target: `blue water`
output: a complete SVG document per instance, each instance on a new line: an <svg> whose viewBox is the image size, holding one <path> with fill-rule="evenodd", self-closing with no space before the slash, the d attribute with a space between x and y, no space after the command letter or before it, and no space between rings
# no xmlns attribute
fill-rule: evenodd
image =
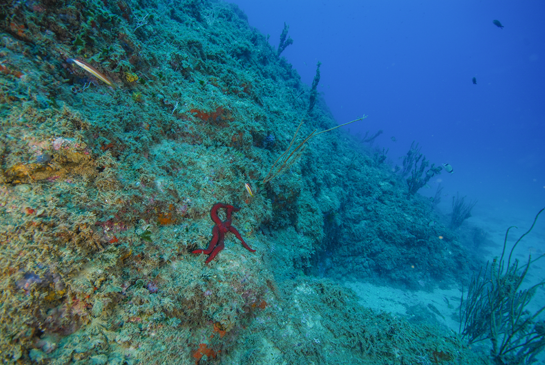
<svg viewBox="0 0 545 365"><path fill-rule="evenodd" d="M495 221L500 226L529 221L545 203L545 42L543 26L545 3L541 1L458 1L454 2L356 1L279 0L275 1L233 0L247 14L250 24L265 34L270 34L270 43L277 47L284 21L290 26L289 34L294 41L282 54L297 70L305 83L311 85L318 61L322 62L319 90L339 124L365 114L370 115L366 122L349 126L351 134L384 131L375 144L389 149L388 156L394 164L400 163L413 141L419 142L426 157L433 163L450 163L454 169L454 174L442 174L431 181L429 190L422 189L419 193L432 195L438 182L442 183L447 196L440 208L448 213L450 209L450 197L458 192L479 201L474 210L474 220ZM496 18L505 26L502 30L492 23ZM471 83L474 76L478 85Z"/></svg>

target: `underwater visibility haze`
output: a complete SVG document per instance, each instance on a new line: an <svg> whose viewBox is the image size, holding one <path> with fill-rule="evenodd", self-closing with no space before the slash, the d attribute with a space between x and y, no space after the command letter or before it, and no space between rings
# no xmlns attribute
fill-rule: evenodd
<svg viewBox="0 0 545 365"><path fill-rule="evenodd" d="M320 88L331 112L339 122L351 120L362 111L372 117L368 123L349 126L352 133L363 135L383 130L383 134L376 142L380 147L389 149L388 157L397 165L413 141L420 142L426 155L440 163L448 162L456 168L454 176L440 177L445 188L454 192L459 191L480 201L474 211L511 223L529 219L542 206L545 199L545 166L544 135L545 105L542 101L545 95L545 39L541 34L541 20L545 13L545 4L539 1L516 3L508 1L405 2L401 1L317 1L309 0L287 1L234 0L248 15L250 25L271 36L270 41L276 47L279 41L279 23L287 22L294 43L282 53L310 86L314 76L316 61L322 62ZM493 21L501 21L503 29L497 27Z"/></svg>
<svg viewBox="0 0 545 365"><path fill-rule="evenodd" d="M542 2L474 1L447 2L262 0L3 0L0 7L0 358L6 364L545 364L545 259L545 89L543 20L545 6Z"/></svg>

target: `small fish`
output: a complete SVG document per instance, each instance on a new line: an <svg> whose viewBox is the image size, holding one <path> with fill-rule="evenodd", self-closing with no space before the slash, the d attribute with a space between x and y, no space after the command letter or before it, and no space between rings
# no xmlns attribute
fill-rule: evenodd
<svg viewBox="0 0 545 365"><path fill-rule="evenodd" d="M395 142L397 141L395 137L393 136L392 135L391 139L394 143Z"/></svg>
<svg viewBox="0 0 545 365"><path fill-rule="evenodd" d="M473 84L476 85L477 83L476 77L473 77L472 80Z"/></svg>
<svg viewBox="0 0 545 365"><path fill-rule="evenodd" d="M500 28L501 29L505 28L504 27L499 20L493 20L493 24Z"/></svg>
<svg viewBox="0 0 545 365"><path fill-rule="evenodd" d="M447 172L452 174L453 172L453 168L450 164L446 163L445 163L442 165L443 167Z"/></svg>
<svg viewBox="0 0 545 365"><path fill-rule="evenodd" d="M428 227L433 227L436 223L435 219L434 221L430 221L428 224Z"/></svg>
<svg viewBox="0 0 545 365"><path fill-rule="evenodd" d="M90 73L99 79L107 84L112 87L116 86L103 74L87 63L81 60L75 59L67 59L67 62L72 63L74 63L86 71Z"/></svg>
<svg viewBox="0 0 545 365"><path fill-rule="evenodd" d="M245 183L245 187L248 192L250 195L251 196L253 197L254 195L250 186L248 185L250 184Z"/></svg>

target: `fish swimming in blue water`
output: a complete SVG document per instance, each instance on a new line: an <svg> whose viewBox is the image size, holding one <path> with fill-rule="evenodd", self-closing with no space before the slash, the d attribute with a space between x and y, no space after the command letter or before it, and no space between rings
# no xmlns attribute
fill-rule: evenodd
<svg viewBox="0 0 545 365"><path fill-rule="evenodd" d="M504 27L499 20L493 20L493 24L500 28L501 29L505 28Z"/></svg>
<svg viewBox="0 0 545 365"><path fill-rule="evenodd" d="M452 174L454 172L452 166L450 164L446 163L445 163L441 165L443 166L443 167L447 172Z"/></svg>

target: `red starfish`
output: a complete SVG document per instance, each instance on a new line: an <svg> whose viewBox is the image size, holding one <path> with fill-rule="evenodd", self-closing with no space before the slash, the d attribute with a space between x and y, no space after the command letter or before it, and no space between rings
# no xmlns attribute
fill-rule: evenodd
<svg viewBox="0 0 545 365"><path fill-rule="evenodd" d="M206 264L213 260L216 256L224 247L224 238L226 233L230 231L240 240L244 248L245 248L251 252L255 252L255 250L251 249L245 242L238 231L231 225L231 215L233 211L236 212L240 210L240 208L235 208L234 206L221 203L216 203L212 208L210 214L212 220L217 224L213 227L212 234L213 232L213 237L209 244L207 249L200 249L192 251L192 253L202 253L210 255L205 262ZM221 221L218 216L218 209L225 208L227 211L227 217L225 221Z"/></svg>

